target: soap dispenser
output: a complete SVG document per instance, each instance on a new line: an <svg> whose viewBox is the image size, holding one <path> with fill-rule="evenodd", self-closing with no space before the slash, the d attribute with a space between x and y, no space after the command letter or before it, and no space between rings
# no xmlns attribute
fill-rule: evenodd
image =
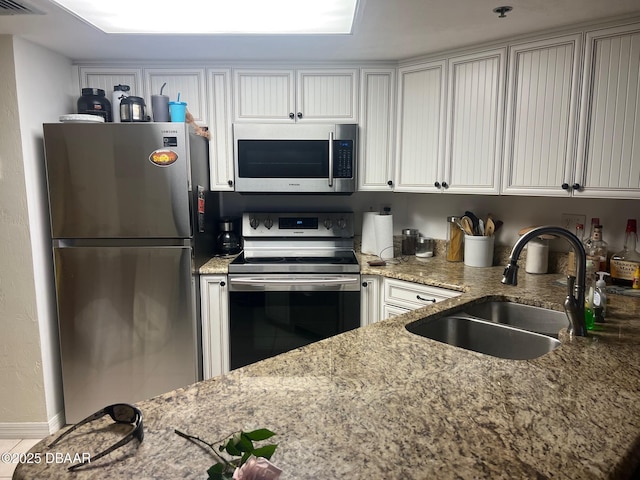
<svg viewBox="0 0 640 480"><path fill-rule="evenodd" d="M595 285L595 289L593 295L593 307L594 321L597 323L604 323L605 321L607 305L606 283L603 277L611 275L609 273L601 271L595 272L599 277Z"/></svg>

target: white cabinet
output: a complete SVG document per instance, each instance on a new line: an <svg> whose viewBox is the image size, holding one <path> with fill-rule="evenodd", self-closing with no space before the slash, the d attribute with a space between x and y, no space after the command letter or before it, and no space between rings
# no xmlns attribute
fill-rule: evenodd
<svg viewBox="0 0 640 480"><path fill-rule="evenodd" d="M396 162L395 191L498 194L501 174L501 144L503 120L505 61L506 51L501 48L418 65L399 68L398 93L398 142L396 152Z"/></svg>
<svg viewBox="0 0 640 480"><path fill-rule="evenodd" d="M117 67L79 67L80 88L97 88L105 90L107 99L112 100L113 87L120 84L130 86L130 95L139 96L144 96L142 77L142 69L135 68ZM80 91L77 95L80 96Z"/></svg>
<svg viewBox="0 0 640 480"><path fill-rule="evenodd" d="M442 187L453 193L467 193L498 194L500 189L504 92L505 62L506 52L504 48L490 50L448 59L448 113L444 176L441 182Z"/></svg>
<svg viewBox="0 0 640 480"><path fill-rule="evenodd" d="M209 148L210 166L210 189L218 191L234 191L234 172L231 112L231 71L227 69L208 69L207 74L207 96L208 102L207 107L209 122L209 129L211 136Z"/></svg>
<svg viewBox="0 0 640 480"><path fill-rule="evenodd" d="M234 122L308 122L357 123L358 105L358 69L339 68L341 69L286 69L278 70L242 69L234 70Z"/></svg>
<svg viewBox="0 0 640 480"><path fill-rule="evenodd" d="M446 61L440 61L400 68L398 72L398 116L395 176L394 190L405 192L437 192L444 177L446 83Z"/></svg>
<svg viewBox="0 0 640 480"><path fill-rule="evenodd" d="M203 374L204 380L229 372L229 328L228 305L228 291L226 275L203 275L200 279L202 334Z"/></svg>
<svg viewBox="0 0 640 480"><path fill-rule="evenodd" d="M391 191L393 187L393 164L395 104L395 69L362 69L361 74L359 140L357 176L358 180L358 191Z"/></svg>
<svg viewBox="0 0 640 480"><path fill-rule="evenodd" d="M574 196L606 198L640 198L640 54L640 24L624 26L587 32L578 145L578 160L574 181L582 187L574 192Z"/></svg>
<svg viewBox="0 0 640 480"><path fill-rule="evenodd" d="M509 63L502 193L509 194L563 196L571 195L575 162L575 143L577 128L578 93L580 73L580 33L533 42L514 45L509 48Z"/></svg>
<svg viewBox="0 0 640 480"><path fill-rule="evenodd" d="M163 84L167 83L162 91L164 95L168 96L171 101L177 101L178 94L180 94L180 101L187 103L187 108L194 118L195 121L202 126L210 124L207 119L206 96L206 85L205 70L197 68L144 68L145 88L145 92L144 96L147 107L147 111L150 116L152 115L151 103L151 94L160 94Z"/></svg>
<svg viewBox="0 0 640 480"><path fill-rule="evenodd" d="M382 285L382 302L383 318L387 318L429 305L433 304L446 299L459 296L461 293L457 291L399 280L387 278L383 278Z"/></svg>
<svg viewBox="0 0 640 480"><path fill-rule="evenodd" d="M380 277L376 275L362 275L361 278L362 283L361 294L361 326L365 326L369 324L375 323L380 320L380 308L381 304L380 299Z"/></svg>

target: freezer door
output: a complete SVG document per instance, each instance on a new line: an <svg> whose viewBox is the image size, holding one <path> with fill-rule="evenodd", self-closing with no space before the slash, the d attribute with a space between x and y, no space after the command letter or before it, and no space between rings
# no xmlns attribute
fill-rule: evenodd
<svg viewBox="0 0 640 480"><path fill-rule="evenodd" d="M53 238L182 238L190 236L188 173L189 169L189 149L184 124L157 123L105 124L60 124L44 124L47 176ZM149 158L154 151L166 149L176 153L175 161L153 161Z"/></svg>
<svg viewBox="0 0 640 480"><path fill-rule="evenodd" d="M182 247L73 247L54 249L65 410L67 423L74 423L109 404L120 402L137 402L198 381L199 369L197 327L195 312L195 295L191 273L190 249Z"/></svg>

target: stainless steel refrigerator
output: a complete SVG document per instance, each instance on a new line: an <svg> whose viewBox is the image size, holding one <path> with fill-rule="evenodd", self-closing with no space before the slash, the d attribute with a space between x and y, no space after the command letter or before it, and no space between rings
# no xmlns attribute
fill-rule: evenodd
<svg viewBox="0 0 640 480"><path fill-rule="evenodd" d="M184 123L152 123L108 124L61 123L43 125L57 302L66 422L73 423L109 404L119 402L136 402L192 383L202 378L201 337L197 270L213 252L218 205L217 196L209 192L208 140L189 133Z"/></svg>

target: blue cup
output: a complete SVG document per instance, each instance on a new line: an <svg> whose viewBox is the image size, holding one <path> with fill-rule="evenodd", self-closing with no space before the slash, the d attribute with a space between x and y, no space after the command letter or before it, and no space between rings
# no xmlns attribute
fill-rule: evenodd
<svg viewBox="0 0 640 480"><path fill-rule="evenodd" d="M171 122L185 122L186 116L186 110L187 102L169 102L169 110L170 114Z"/></svg>

